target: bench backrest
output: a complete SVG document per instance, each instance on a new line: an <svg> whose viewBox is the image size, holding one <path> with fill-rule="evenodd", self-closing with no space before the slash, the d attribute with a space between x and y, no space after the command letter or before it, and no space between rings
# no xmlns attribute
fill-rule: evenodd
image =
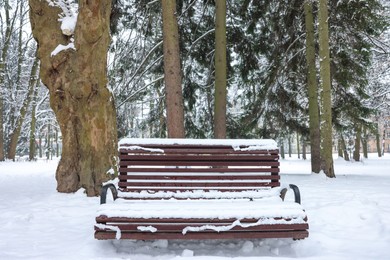
<svg viewBox="0 0 390 260"><path fill-rule="evenodd" d="M238 142L230 140L207 143L203 140L189 142L179 139L172 143L162 142L158 138L154 142L140 143L138 139L129 139L121 141L119 150L120 166L119 185L120 191L126 191L134 194L141 193L147 197L159 198L164 197L176 197L181 197L176 194L191 192L193 196L198 193L201 198L203 192L231 192L254 191L279 186L279 160L278 149L273 146L264 145L258 140L259 145L251 142L247 145L234 145ZM133 198L145 198L140 195ZM183 199L189 195L182 195Z"/></svg>

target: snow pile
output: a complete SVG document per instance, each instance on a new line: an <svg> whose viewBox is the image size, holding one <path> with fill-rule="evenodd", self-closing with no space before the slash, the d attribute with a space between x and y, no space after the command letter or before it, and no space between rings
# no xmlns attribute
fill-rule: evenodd
<svg viewBox="0 0 390 260"><path fill-rule="evenodd" d="M51 56L55 56L60 52L68 49L72 49L76 50L74 43L74 39L73 37L77 21L77 17L78 15L77 11L78 7L78 4L71 0L46 0L50 6L60 8L62 12L60 13L58 21L61 22L60 28L63 34L72 38L68 39L71 41L66 45L60 44L51 52Z"/></svg>
<svg viewBox="0 0 390 260"><path fill-rule="evenodd" d="M350 259L358 260L375 259L390 259L390 173L390 154L386 154L384 158L377 158L375 154L370 154L370 158L361 162L345 162L335 157L335 167L337 178L329 179L321 175L310 175L310 161L291 159L281 160L281 179L283 183L294 183L300 187L302 198L302 205L308 215L309 229L309 237L299 241L286 239L213 240L169 241L165 240L149 241L98 241L93 238L96 211L99 207L99 198L88 198L80 191L74 194L60 194L56 192L55 171L57 163L53 161L23 162L0 162L0 210L2 214L0 221L0 259L92 259L183 260L189 257L194 260L233 260L278 259ZM292 194L287 193L286 200L292 200Z"/></svg>

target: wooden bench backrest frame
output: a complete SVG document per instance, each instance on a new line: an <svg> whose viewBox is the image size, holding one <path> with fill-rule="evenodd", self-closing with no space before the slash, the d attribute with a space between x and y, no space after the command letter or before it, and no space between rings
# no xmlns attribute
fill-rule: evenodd
<svg viewBox="0 0 390 260"><path fill-rule="evenodd" d="M148 144L142 145L129 143L121 145L119 152L119 190L129 192L139 192L147 190L148 192L181 191L193 191L197 190L208 191L214 190L219 191L236 191L262 189L280 186L279 165L279 151L275 149L251 149L246 146L242 146L238 149L229 145L163 144Z"/></svg>

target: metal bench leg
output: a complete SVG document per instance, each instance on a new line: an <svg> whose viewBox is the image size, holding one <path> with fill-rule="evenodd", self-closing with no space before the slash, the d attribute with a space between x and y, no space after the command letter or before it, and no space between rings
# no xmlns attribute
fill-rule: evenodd
<svg viewBox="0 0 390 260"><path fill-rule="evenodd" d="M299 204L301 204L301 199L300 192L298 186L294 185L295 184L291 184L289 185L290 189L292 189L294 193L295 202ZM285 197L286 194L288 190L287 188L283 188L280 192L280 196L283 201L284 201Z"/></svg>
<svg viewBox="0 0 390 260"><path fill-rule="evenodd" d="M104 185L101 190L100 195L100 204L104 204L106 203L107 195L107 190L110 189L113 195L113 199L116 200L118 196L118 193L116 187L111 183Z"/></svg>

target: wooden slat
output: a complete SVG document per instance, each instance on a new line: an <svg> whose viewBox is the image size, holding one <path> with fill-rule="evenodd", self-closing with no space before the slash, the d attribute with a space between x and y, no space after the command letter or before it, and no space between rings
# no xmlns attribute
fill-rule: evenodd
<svg viewBox="0 0 390 260"><path fill-rule="evenodd" d="M279 162L275 161L266 162L252 161L210 161L206 160L198 161L138 161L135 160L131 161L120 161L119 166L145 166L149 165L152 166L279 166Z"/></svg>
<svg viewBox="0 0 390 260"><path fill-rule="evenodd" d="M227 152L238 153L242 152L243 153L276 154L280 153L278 149L253 149L245 150L249 146L240 146L240 149L235 150L232 146L226 145L208 145L210 146L202 145L185 145L181 144L175 145L160 145L156 144L152 145L127 144L126 144L120 146L119 151L124 153L129 152L151 152L158 153L159 151L153 149L159 149L164 150L165 153L174 153L191 151L199 151L203 153L210 152L222 153ZM142 148L140 149L134 148L138 146ZM141 149L143 148L146 148L150 150ZM130 148L124 148L128 146Z"/></svg>
<svg viewBox="0 0 390 260"><path fill-rule="evenodd" d="M151 231L142 231L138 230L138 226L151 226L157 229L156 233L157 232L177 232L181 233L185 228L190 227L201 227L207 225L211 225L215 227L222 227L231 225L232 223L176 223L163 224L161 223L129 223L123 224L109 223L106 225L119 227L120 230L124 232L145 232L147 233ZM227 231L220 231L223 232L244 231L249 232L274 231L304 230L308 229L308 223L303 223L301 224L276 224L258 225L250 227L246 227L236 226ZM95 231L111 231L113 230L102 228L104 229L99 228L95 226ZM215 232L217 231L209 229L201 232ZM193 232L192 230L187 232Z"/></svg>
<svg viewBox="0 0 390 260"><path fill-rule="evenodd" d="M178 173L176 172L185 173L237 173L240 177L239 173L243 174L252 172L255 173L278 173L280 172L279 168L261 167L263 168L205 168L161 168L141 167L143 168L137 167L120 167L119 169L120 173L126 174L127 172L131 173L132 172L145 172L168 173Z"/></svg>
<svg viewBox="0 0 390 260"><path fill-rule="evenodd" d="M173 223L202 223L202 224L207 223L232 223L238 219L234 218L228 218L224 219L216 218L140 218L118 217L108 217L105 215L100 215L95 218L98 223L112 222L123 223L133 222L138 223L168 223L166 224ZM245 224L250 223L254 223L259 220L256 218L245 218L240 220L240 222ZM276 217L271 219L278 220L283 219L280 217ZM292 220L289 218L282 218L288 221ZM303 219L306 221L308 219Z"/></svg>
<svg viewBox="0 0 390 260"><path fill-rule="evenodd" d="M131 154L121 155L120 158L123 161L277 161L278 159L276 155L265 155L261 156L253 155L236 155L214 154L185 154L176 154L175 155L169 154Z"/></svg>
<svg viewBox="0 0 390 260"><path fill-rule="evenodd" d="M123 232L121 235L121 239L133 239L144 240L167 239L203 239L201 240L210 239L245 239L268 238L284 238L303 239L308 237L308 230L294 230L292 231L275 231L253 232L206 232L192 232L185 235L181 233L169 233L165 232L157 233L129 233ZM114 232L107 232L95 231L95 239L115 239L116 233Z"/></svg>
<svg viewBox="0 0 390 260"><path fill-rule="evenodd" d="M129 183L119 183L119 186L123 192L139 192L145 190L149 192L155 192L162 191L167 192L192 191L203 190L206 192L213 191L217 190L222 192L231 191L237 192L245 190L252 190L254 191L260 188L271 187L276 187L280 186L280 182L265 182L263 183L259 183L255 185L254 184L252 189L252 187L240 187L236 186L230 187L183 187L177 186L179 187L174 187L173 185L168 187L154 187L150 185L149 187L134 187L130 185L127 184Z"/></svg>
<svg viewBox="0 0 390 260"><path fill-rule="evenodd" d="M130 180L144 180L148 181L148 180L152 181L157 180L166 181L175 180L179 181L180 180L220 180L218 181L226 180L230 181L239 180L279 180L281 176L277 175L227 175L223 176L217 175L174 175L166 176L168 175L119 175L119 180L123 181Z"/></svg>
<svg viewBox="0 0 390 260"><path fill-rule="evenodd" d="M190 189L194 187L205 187L203 188L212 187L252 187L263 186L268 184L268 182L199 182L178 182L180 181L174 182L139 182L133 181L135 182L119 182L119 185L123 187L124 186L147 187L151 187L149 186L156 187L183 187L187 187Z"/></svg>

